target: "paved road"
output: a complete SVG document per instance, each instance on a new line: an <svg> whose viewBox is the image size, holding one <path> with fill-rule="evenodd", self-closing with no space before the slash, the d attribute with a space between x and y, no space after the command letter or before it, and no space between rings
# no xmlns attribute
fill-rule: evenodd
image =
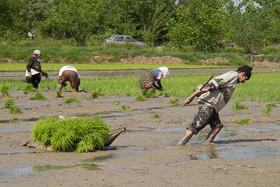
<svg viewBox="0 0 280 187"><path fill-rule="evenodd" d="M91 78L110 77L138 77L141 72L146 71L144 70L82 70L78 72L81 74L81 78ZM231 67L229 68L206 68L200 69L196 68L188 69L170 69L170 72L172 76L183 76L204 75L212 75L210 74L218 75L230 70L235 70L236 68ZM23 70L22 72L16 71L0 71L0 80L24 80L24 76L25 72ZM254 68L254 72L270 72L275 71L280 72L280 69L274 68ZM52 79L56 79L58 74L58 71L48 71L51 80Z"/></svg>

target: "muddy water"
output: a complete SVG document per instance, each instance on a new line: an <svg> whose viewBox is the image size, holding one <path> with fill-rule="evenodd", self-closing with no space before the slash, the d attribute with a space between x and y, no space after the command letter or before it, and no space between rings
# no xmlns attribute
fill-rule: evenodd
<svg viewBox="0 0 280 187"><path fill-rule="evenodd" d="M209 130L209 126L192 138L190 144L183 146L174 146L183 135L187 122L191 120L196 110L196 106L182 107L171 107L167 98L153 98L143 102L136 102L134 97L102 97L93 101L87 100L78 104L74 104L70 107L59 108L59 101L46 103L38 102L42 107L36 108L36 113L25 110L19 115L5 115L0 122L0 186L32 186L32 184L44 186L56 186L60 185L73 186L130 186L136 182L139 182L134 186L185 186L191 184L188 186L216 186L211 179L218 176L223 179L225 172L234 174L238 180L242 179L242 186L253 186L257 182L259 186L276 186L280 185L274 178L280 171L279 161L280 155L279 143L280 125L278 117L279 109L275 108L269 117L261 115L262 103L248 103L249 110L242 113L235 113L231 111L230 103L221 114L225 127L217 137L214 144L206 145L202 144ZM52 153L24 147L20 145L31 139L31 131L38 113L48 116L62 115L66 117L81 116L100 116L113 129L127 126L127 132L118 137L111 147L103 151L98 151L90 153ZM127 103L131 106L131 111L124 111L111 103L116 100ZM244 116L252 119L251 124L247 125L237 125L231 122ZM193 179L200 178L201 172L208 176L201 183L194 181L188 183L184 179L191 174ZM232 182L230 178L226 178L221 186L231 186ZM157 113L160 118L153 118L151 113ZM250 173L256 177L251 180L247 178ZM152 182L154 178L159 179L156 184ZM18 99L19 104L27 101ZM105 176L111 176L107 181ZM148 181L143 185L143 180ZM10 121L8 119L19 119ZM234 186L239 186L236 182Z"/></svg>

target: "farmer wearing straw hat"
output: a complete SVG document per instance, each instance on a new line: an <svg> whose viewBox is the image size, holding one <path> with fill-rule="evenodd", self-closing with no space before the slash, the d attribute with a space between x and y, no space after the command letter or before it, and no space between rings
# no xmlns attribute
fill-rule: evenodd
<svg viewBox="0 0 280 187"><path fill-rule="evenodd" d="M66 86L66 82L69 81L72 89L72 91L77 92L79 91L80 80L80 76L76 68L72 66L62 66L64 67L60 68L58 78L58 82L59 84L57 88L57 96L61 96L61 90Z"/></svg>
<svg viewBox="0 0 280 187"><path fill-rule="evenodd" d="M154 89L158 90L163 91L163 86L162 88L161 80L166 77L170 73L168 68L166 66L162 66L164 67L161 67L150 70L145 71L144 73L140 75L139 83L140 87L143 91L144 94L148 89L156 90Z"/></svg>
<svg viewBox="0 0 280 187"><path fill-rule="evenodd" d="M40 83L41 79L41 74L47 78L48 78L48 74L41 69L41 61L40 63L41 51L37 49L35 51L34 49L32 56L28 61L26 68L26 72L25 74L26 80L27 82L32 84L33 88L35 88L37 89Z"/></svg>

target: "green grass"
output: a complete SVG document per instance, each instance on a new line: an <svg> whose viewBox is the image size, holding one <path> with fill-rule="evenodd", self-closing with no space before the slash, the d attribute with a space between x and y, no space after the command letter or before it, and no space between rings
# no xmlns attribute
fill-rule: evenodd
<svg viewBox="0 0 280 187"><path fill-rule="evenodd" d="M169 103L174 107L176 107L180 105L179 100L178 98L174 98L170 99Z"/></svg>
<svg viewBox="0 0 280 187"><path fill-rule="evenodd" d="M109 127L101 119L97 118L89 118L81 119L83 118L65 119L60 119L51 117L39 120L35 124L32 129L32 138L36 141L47 146L51 145L52 148L57 151L67 151L88 152L93 151L104 146L105 142L109 135Z"/></svg>
<svg viewBox="0 0 280 187"><path fill-rule="evenodd" d="M150 116L155 119L159 119L160 117L160 115L158 113L154 113Z"/></svg>
<svg viewBox="0 0 280 187"><path fill-rule="evenodd" d="M9 113L12 114L17 114L22 113L21 109L16 105L14 99L9 98L9 100L8 98L4 104L4 108L9 110Z"/></svg>
<svg viewBox="0 0 280 187"><path fill-rule="evenodd" d="M190 50L170 48L166 46L156 47L141 47L129 45L106 45L99 44L84 46L78 46L70 41L62 41L47 39L42 40L38 39L39 40L7 41L0 42L0 58L5 59L11 59L8 61L2 60L0 70L20 70L25 69L25 64L16 64L18 65L7 64L7 62L13 62L25 61L30 57L33 50L36 49L40 49L42 53L43 69L48 70L54 70L54 65L56 71L59 65L59 68L62 63L67 64L77 64L77 69L83 69L79 64L85 64L86 69L93 64L100 68L100 65L104 69L104 63L108 63L107 68L111 69L113 64L119 62L121 58L133 57L137 56L154 57L170 56L180 58L184 64L202 64L202 61L210 61L210 66L215 67L225 64L222 62L221 64L215 65L218 62L214 59L225 59L231 65L235 65L247 63L248 61L243 54L230 51L220 51L216 53L209 53L195 52ZM140 65L138 66L148 68L157 66L158 65ZM135 65L124 65L126 69L129 66L134 69ZM122 68L123 65L116 65L115 68ZM174 69L179 66L173 65Z"/></svg>
<svg viewBox="0 0 280 187"><path fill-rule="evenodd" d="M243 84L238 84L234 92L232 100L247 101L277 102L280 102L280 87L275 85L279 82L280 72L271 72L267 73L254 73L249 81ZM89 92L92 92L99 89L102 89L102 94L106 95L125 96L129 95L134 96L138 96L142 94L138 84L138 77L130 77L128 78L107 78L85 79L81 79L81 87ZM209 78L207 76L170 76L162 80L162 84L168 94L173 97L186 97L192 93L192 89L197 87L197 85L202 83ZM3 84L7 84L10 88L22 90L25 85L20 81L9 81L8 83L0 80L0 88ZM49 84L50 90L55 90L57 85L57 80L51 80L48 85L44 79L40 85L42 91L47 89Z"/></svg>
<svg viewBox="0 0 280 187"><path fill-rule="evenodd" d="M141 101L139 102L144 101L145 101L145 99L143 95L138 95L140 96L137 96L135 100L137 101Z"/></svg>
<svg viewBox="0 0 280 187"><path fill-rule="evenodd" d="M248 118L243 118L245 119L235 120L234 123L241 125L248 125L250 123L250 119Z"/></svg>
<svg viewBox="0 0 280 187"><path fill-rule="evenodd" d="M127 104L122 104L121 107L122 110L127 111L131 110L131 107Z"/></svg>
<svg viewBox="0 0 280 187"><path fill-rule="evenodd" d="M235 113L236 112L240 110L248 109L248 107L246 105L242 104L238 101L234 101L232 104L232 109Z"/></svg>
<svg viewBox="0 0 280 187"><path fill-rule="evenodd" d="M79 102L79 100L78 99L74 97L69 97L71 98L66 98L64 101L64 103L68 104L73 103Z"/></svg>
<svg viewBox="0 0 280 187"><path fill-rule="evenodd" d="M269 114L273 111L271 110L276 107L276 105L272 103L268 103L270 104L266 104L263 109L263 111L262 109L263 114Z"/></svg>
<svg viewBox="0 0 280 187"><path fill-rule="evenodd" d="M38 92L36 92L36 94L34 96L30 97L30 100L46 100L46 98L42 93Z"/></svg>
<svg viewBox="0 0 280 187"><path fill-rule="evenodd" d="M10 90L9 86L5 85L7 84L2 84L1 91L3 97L9 97L10 93L9 95L9 88Z"/></svg>

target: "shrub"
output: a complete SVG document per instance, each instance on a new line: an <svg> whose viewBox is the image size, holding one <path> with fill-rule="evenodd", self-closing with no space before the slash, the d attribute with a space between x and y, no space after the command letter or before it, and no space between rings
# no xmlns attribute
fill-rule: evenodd
<svg viewBox="0 0 280 187"><path fill-rule="evenodd" d="M51 145L53 149L57 151L70 151L85 152L94 151L95 149L103 147L107 138L109 135L109 128L101 119L97 118L89 118L81 119L83 118L65 119L60 119L52 117L38 120L32 129L32 139L47 146Z"/></svg>

